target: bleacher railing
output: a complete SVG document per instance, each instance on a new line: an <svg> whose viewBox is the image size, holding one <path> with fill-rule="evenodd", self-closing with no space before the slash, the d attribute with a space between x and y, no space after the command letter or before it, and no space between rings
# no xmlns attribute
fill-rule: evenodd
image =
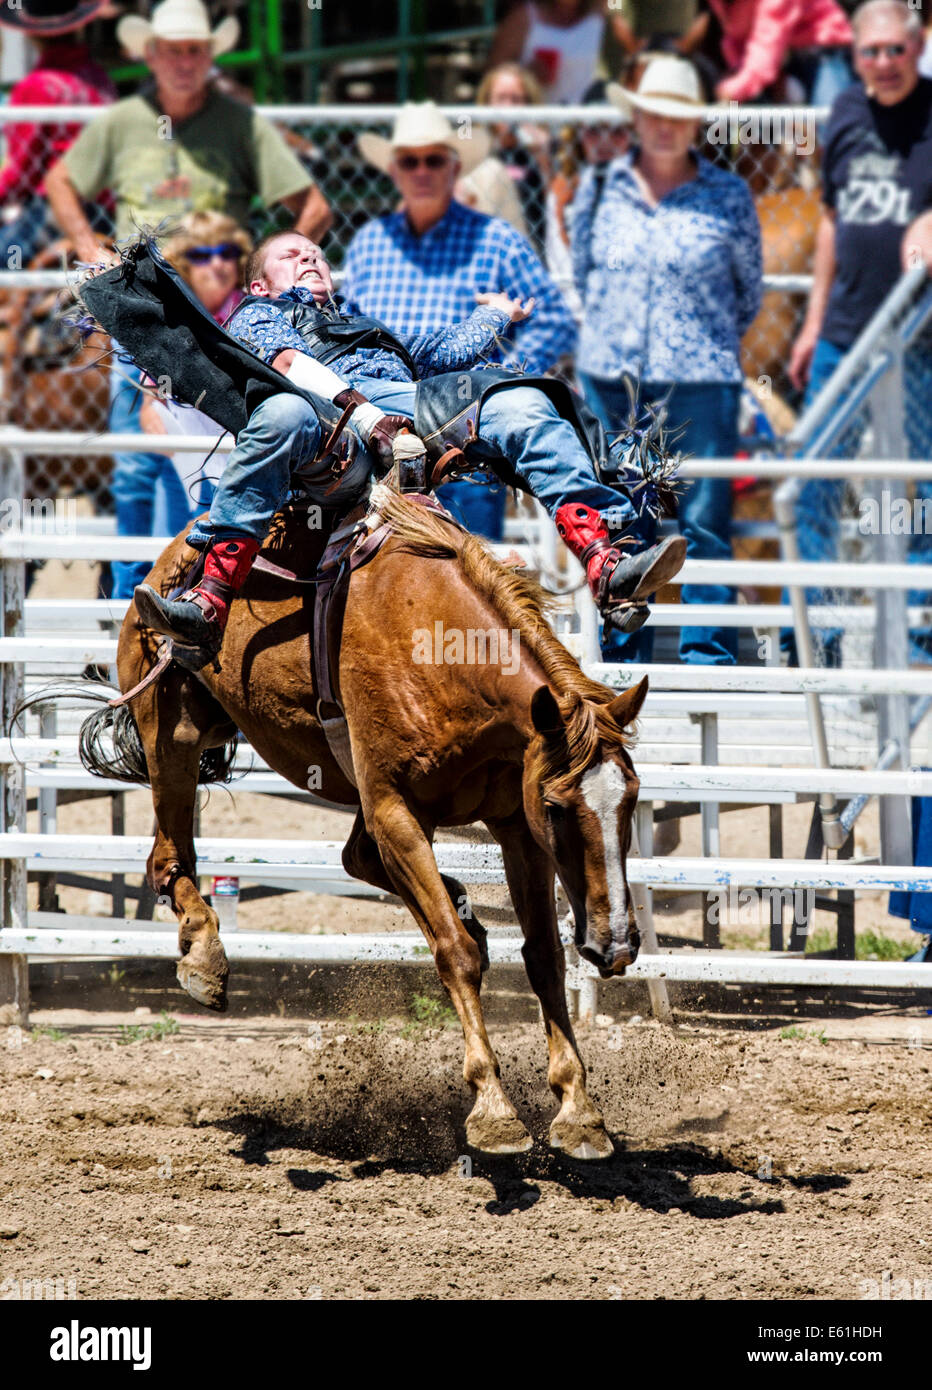
<svg viewBox="0 0 932 1390"><path fill-rule="evenodd" d="M932 448L932 289L925 267L919 263L906 271L787 437L786 452L806 457L808 479L836 478L835 486L816 497L806 493L803 474L787 478L773 496L784 558L791 564L811 557L801 555L799 528L804 509L834 509L833 522L841 522L845 504L844 480L860 479L867 485L860 501L861 565L871 561L887 566L907 566L909 528L893 521L904 516L903 504L912 501L907 481L925 481ZM876 592L877 618L871 662L882 669L905 669L909 663L908 591L885 589ZM878 758L884 767L908 767L910 739L915 717L907 696L889 694L878 701ZM883 858L907 864L912 858L911 811L909 798L887 798L880 807ZM798 658L803 666L816 666L824 649L813 637L807 606L814 596L799 583L789 585ZM822 803L824 843L837 849L853 825L851 810L840 818L830 796ZM807 696L816 766L830 766L824 717L817 693ZM890 460L889 470L878 474L872 466L884 457ZM922 513L908 506L909 519L927 520ZM871 469L860 459L865 450L871 455ZM844 556L837 552L827 557L838 562ZM814 465L824 458L835 467ZM873 504L873 512L864 513L864 503ZM839 526L837 546L845 545ZM854 587L867 587L866 577Z"/></svg>

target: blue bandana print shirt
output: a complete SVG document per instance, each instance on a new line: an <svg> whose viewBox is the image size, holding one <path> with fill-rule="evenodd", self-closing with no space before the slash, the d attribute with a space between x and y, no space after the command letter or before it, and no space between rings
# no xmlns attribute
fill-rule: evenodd
<svg viewBox="0 0 932 1390"><path fill-rule="evenodd" d="M584 171L570 213L574 279L584 307L577 364L594 377L617 379L623 372L645 382L741 382L740 339L759 311L762 294L762 256L760 226L751 194L742 179L698 157L696 177L678 187L652 208L643 197L632 172L632 151L611 162L601 182L592 167Z"/></svg>
<svg viewBox="0 0 932 1390"><path fill-rule="evenodd" d="M493 351L497 337L509 323L508 317L502 310L480 305L465 321L437 331L412 334L394 333L412 356L420 377L472 368L483 355ZM271 364L280 352L291 348L307 354L307 346L297 331L272 301L263 301L244 305L234 313L227 325L228 330L264 361ZM344 354L329 364L333 370L352 385L358 377L375 377L402 382L412 380L410 371L403 361L389 350L368 348ZM295 287L278 296L285 300L314 303L313 294L306 287ZM337 296L337 310L345 316L360 312L356 306Z"/></svg>

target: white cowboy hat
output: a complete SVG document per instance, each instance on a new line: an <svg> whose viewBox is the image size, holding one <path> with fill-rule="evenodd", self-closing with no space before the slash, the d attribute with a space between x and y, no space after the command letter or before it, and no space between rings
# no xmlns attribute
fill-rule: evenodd
<svg viewBox="0 0 932 1390"><path fill-rule="evenodd" d="M63 35L83 26L96 18L113 18L120 12L119 7L112 4L110 0L19 0L15 7L0 2L0 27L20 30L30 37L53 37Z"/></svg>
<svg viewBox="0 0 932 1390"><path fill-rule="evenodd" d="M608 84L606 94L614 105L630 116L635 109L674 119L694 120L702 115L705 105L698 74L692 63L678 57L662 55L654 58L648 63L642 75L636 91L629 91L615 83Z"/></svg>
<svg viewBox="0 0 932 1390"><path fill-rule="evenodd" d="M407 102L399 109L390 139L370 133L364 133L358 137L357 145L364 158L383 172L387 172L398 148L417 148L441 144L451 149L461 163L461 172L466 175L488 156L491 146L488 133L483 129L462 138L432 101L419 103Z"/></svg>
<svg viewBox="0 0 932 1390"><path fill-rule="evenodd" d="M208 11L201 0L163 0L154 8L150 21L136 16L127 16L118 24L116 32L119 42L132 58L143 58L148 44L154 39L209 42L214 56L227 52L234 48L240 33L239 21L229 15L211 32Z"/></svg>

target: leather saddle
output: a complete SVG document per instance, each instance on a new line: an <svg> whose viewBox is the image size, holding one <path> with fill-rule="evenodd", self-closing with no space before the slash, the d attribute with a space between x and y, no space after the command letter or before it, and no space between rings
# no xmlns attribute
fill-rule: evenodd
<svg viewBox="0 0 932 1390"><path fill-rule="evenodd" d="M373 559L391 534L391 524L369 509L367 503L360 503L335 521L314 574L303 575L276 563L264 549L253 562L253 570L273 576L290 585L313 585L311 661L314 688L317 693L317 715L332 754L351 785L356 785L349 731L339 692L338 671L344 618L350 580L354 572ZM195 653L166 638L159 650L159 660L135 688L110 703L114 706L128 701L157 678L172 660L188 669L201 669L203 660L188 661ZM202 551L167 596L173 599L198 582L207 556ZM408 491L408 498L441 514L454 525L461 526L433 496ZM289 512L301 513L301 502L290 505ZM215 658L212 669L221 669Z"/></svg>

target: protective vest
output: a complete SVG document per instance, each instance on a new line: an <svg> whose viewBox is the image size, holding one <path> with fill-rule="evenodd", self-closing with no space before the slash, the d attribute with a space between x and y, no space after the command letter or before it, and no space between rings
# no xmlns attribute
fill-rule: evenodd
<svg viewBox="0 0 932 1390"><path fill-rule="evenodd" d="M304 340L310 355L327 366L343 355L363 349L380 349L398 356L411 372L413 380L417 380L417 371L411 355L401 342L377 319L361 315L346 316L332 310L322 309L314 304L288 298L249 296L237 306L237 314L246 305L256 303L275 307Z"/></svg>

